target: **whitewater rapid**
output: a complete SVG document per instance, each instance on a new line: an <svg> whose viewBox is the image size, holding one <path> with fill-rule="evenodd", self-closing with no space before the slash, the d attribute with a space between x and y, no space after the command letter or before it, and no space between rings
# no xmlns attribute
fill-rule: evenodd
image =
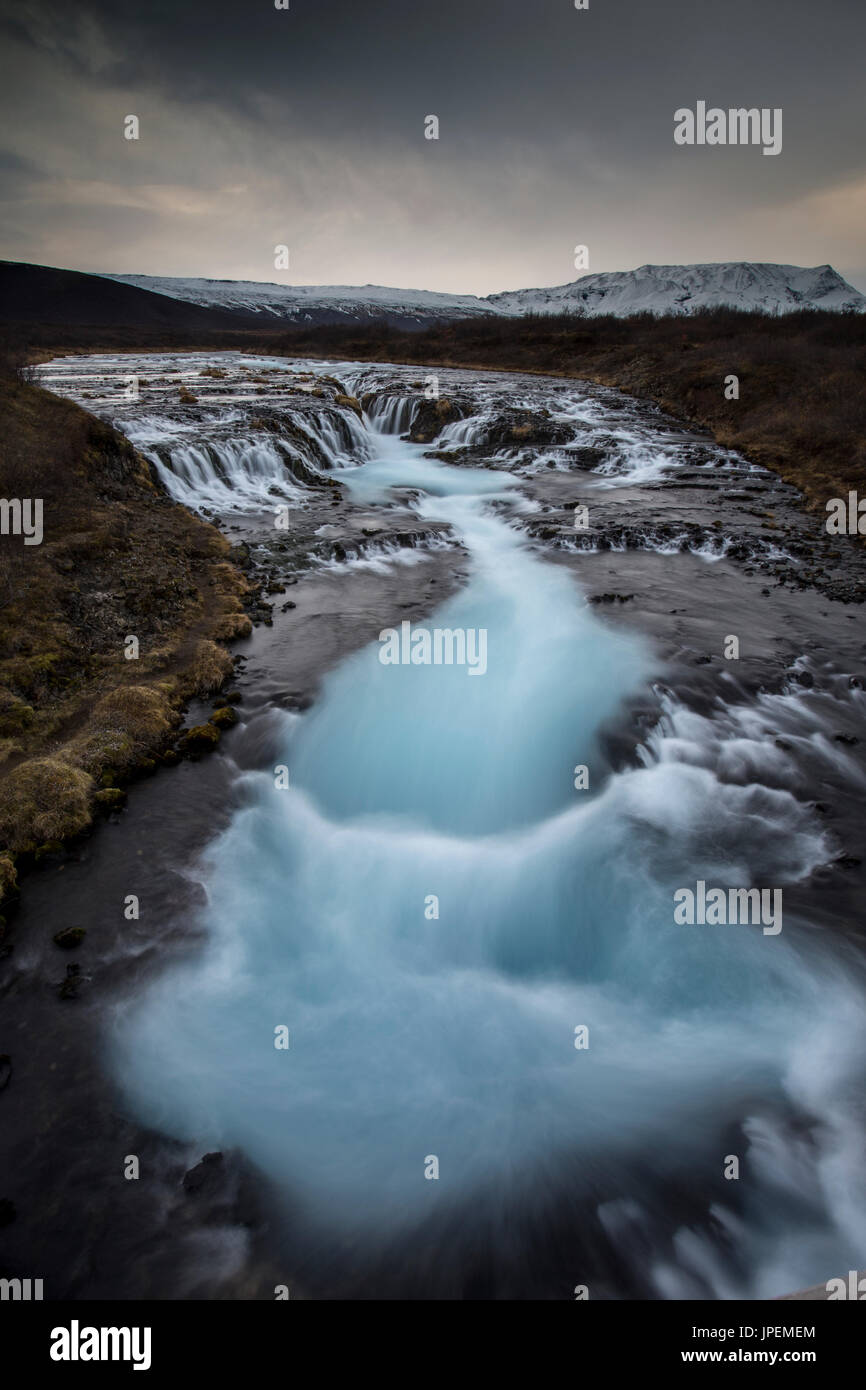
<svg viewBox="0 0 866 1390"><path fill-rule="evenodd" d="M539 558L512 523L520 510L509 475L449 466L370 424L366 458L341 476L364 503L385 502L392 486L418 489L417 513L450 524L470 558L470 581L424 625L488 631L488 671L475 680L461 666L383 666L376 642L336 668L309 714L287 716L278 763L246 776L244 807L213 846L205 867L207 946L202 955L158 980L126 1013L113 1043L118 1076L141 1118L165 1132L214 1147L237 1146L322 1228L375 1242L450 1210L484 1209L500 1225L549 1189L596 1201L611 1163L627 1176L627 1239L641 1247L657 1296L767 1296L809 1281L816 1267L846 1267L866 1241L866 1212L844 1155L861 1130L850 1081L864 1037L862 998L841 966L798 935L795 921L776 939L749 925L677 927L672 915L672 891L701 877L729 884L796 883L828 857L822 829L788 790L720 782L699 737L691 750L683 726L643 746L643 766L617 773L606 763L600 731L650 680L654 662L645 642L597 621L568 572ZM672 1231L653 1249L653 1188L662 1173L712 1193L710 1218L736 1235L740 1258L726 1262L705 1232ZM819 1127L791 1164L789 1125L797 1114L819 1117ZM748 1174L727 1206L721 1172L730 1153L738 1154ZM712 731L728 753L743 731ZM589 771L589 789L574 789L579 764ZM288 1030L289 1048L274 1046L280 1028Z"/></svg>
<svg viewBox="0 0 866 1390"><path fill-rule="evenodd" d="M403 565L454 555L455 591L414 628L486 632L486 672L471 677L465 665L384 665L375 639L332 668L306 712L269 711L277 741L266 759L238 761L232 817L193 872L202 882L204 943L116 1007L107 1053L123 1104L138 1121L197 1150L240 1151L270 1184L291 1258L317 1287L364 1289L385 1256L421 1289L462 1290L479 1249L519 1294L586 1284L591 1297L769 1298L863 1266L866 1231L862 1059L866 1037L863 961L815 917L813 881L839 850L804 786L862 793L863 775L838 731L862 726L864 694L857 680L802 657L774 689L744 700L730 671L718 672L712 700L690 706L672 690L665 659L648 636L599 618L562 554L652 549L670 565L688 549L706 571L744 538L680 516L656 529L657 490L629 526L637 493L681 474L689 487L750 489L759 471L727 452L680 438L602 392L519 381L507 401L574 432L560 447L490 446L480 467L474 454L500 418L508 381L454 372L448 386L470 404L428 447L405 439L421 405L416 369L260 361L227 355L141 358L142 400L111 399L113 359L84 358L46 368L86 405L100 388L105 412L147 455L173 498L253 525L281 502L317 528L305 564L342 585L374 570L392 585L388 622L400 625ZM677 925L673 894L698 882L783 890L784 929L769 936L757 925ZM364 548L329 550L341 528L320 525L322 484L338 483L361 518ZM606 522L584 535L557 524L543 546L532 528L554 513L536 499L590 499ZM367 523L409 510L421 541L406 542ZM775 535L748 534L749 563L783 554ZM176 404L178 386L200 397L194 409Z"/></svg>

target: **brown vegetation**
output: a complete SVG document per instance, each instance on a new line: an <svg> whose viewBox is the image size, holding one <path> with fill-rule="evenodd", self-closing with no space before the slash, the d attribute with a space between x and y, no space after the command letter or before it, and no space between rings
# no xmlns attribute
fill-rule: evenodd
<svg viewBox="0 0 866 1390"><path fill-rule="evenodd" d="M13 854L35 848L48 842L58 842L87 828L91 819L91 796L94 789L93 780L87 773L59 758L29 759L12 770L0 785L0 839Z"/></svg>
<svg viewBox="0 0 866 1390"><path fill-rule="evenodd" d="M250 632L250 621L242 607L250 584L230 560L230 546L218 530L169 500L156 481L148 464L122 436L73 405L22 381L7 357L5 375L0 378L0 497L43 499L43 543L25 547L22 536L0 535L0 897L16 891L16 856L38 856L40 848L86 831L96 810L109 810L123 802L118 784L153 766L174 735L187 699L216 691L233 671L231 656L219 642ZM128 637L138 638L138 656L128 660Z"/></svg>

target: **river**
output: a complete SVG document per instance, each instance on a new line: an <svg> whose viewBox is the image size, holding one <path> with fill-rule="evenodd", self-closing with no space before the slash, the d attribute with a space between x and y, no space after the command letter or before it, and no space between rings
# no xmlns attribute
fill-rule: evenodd
<svg viewBox="0 0 866 1390"><path fill-rule="evenodd" d="M861 1267L866 1239L863 1066L866 1019L857 811L864 787L861 617L850 590L863 576L777 478L618 392L554 379L443 370L439 397L457 404L433 441L410 443L405 432L429 410L421 368L247 358L230 353L60 359L39 370L43 382L118 425L150 459L174 498L215 518L279 586L272 621L239 646L240 723L211 760L158 774L62 873L64 905L94 923L81 957L97 982L71 1025L37 984L49 958L36 941L17 950L7 1003L27 1031L39 1121L17 1116L13 1153L30 1155L15 1200L23 1208L40 1183L50 1212L76 1211L63 1238L45 1216L11 1226L20 1249L67 1249L55 1275L65 1296L268 1297L283 1282L295 1297L572 1298L763 1298ZM785 908L778 922L678 923L674 895L698 885L778 891ZM437 632L468 634L475 661L384 661L386 641ZM57 913L58 869L28 883L23 922ZM179 1178L216 1150L195 1211ZM116 907L130 890L142 896L142 921L122 924ZM124 1183L121 1159L142 1153L142 1179Z"/></svg>

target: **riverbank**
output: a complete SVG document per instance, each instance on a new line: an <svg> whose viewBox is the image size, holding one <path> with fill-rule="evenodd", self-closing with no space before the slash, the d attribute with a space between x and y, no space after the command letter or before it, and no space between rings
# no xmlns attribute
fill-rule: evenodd
<svg viewBox="0 0 866 1390"><path fill-rule="evenodd" d="M219 530L169 499L147 461L118 433L74 404L6 374L0 383L0 492L6 499L40 498L43 534L38 544L25 544L25 535L4 534L0 551L0 589L4 601L0 621L0 903L15 905L19 875L123 803L127 782L180 755L171 747L186 703L195 695L214 695L234 671L226 643L251 632L251 621L243 609L251 588Z"/></svg>

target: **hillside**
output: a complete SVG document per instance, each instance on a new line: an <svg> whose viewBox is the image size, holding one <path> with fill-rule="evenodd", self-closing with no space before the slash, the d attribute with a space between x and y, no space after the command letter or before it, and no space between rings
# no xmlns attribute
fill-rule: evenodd
<svg viewBox="0 0 866 1390"><path fill-rule="evenodd" d="M23 263L1 261L0 266L0 324L73 328L96 325L146 333L177 334L185 335L249 327L249 316L206 307L96 275Z"/></svg>
<svg viewBox="0 0 866 1390"><path fill-rule="evenodd" d="M191 278L156 277L138 274L110 275L105 278L201 307L257 317L260 321L275 320L313 326L384 319L391 327L413 329L444 321L482 316L517 317L532 313L612 314L622 317L644 312L660 315L681 315L722 306L775 315L807 308L849 312L866 311L866 297L853 288L829 265L807 268L789 265L732 262L683 266L642 266L634 271L591 273L561 286L502 292L485 297L376 286L294 286L289 284Z"/></svg>

